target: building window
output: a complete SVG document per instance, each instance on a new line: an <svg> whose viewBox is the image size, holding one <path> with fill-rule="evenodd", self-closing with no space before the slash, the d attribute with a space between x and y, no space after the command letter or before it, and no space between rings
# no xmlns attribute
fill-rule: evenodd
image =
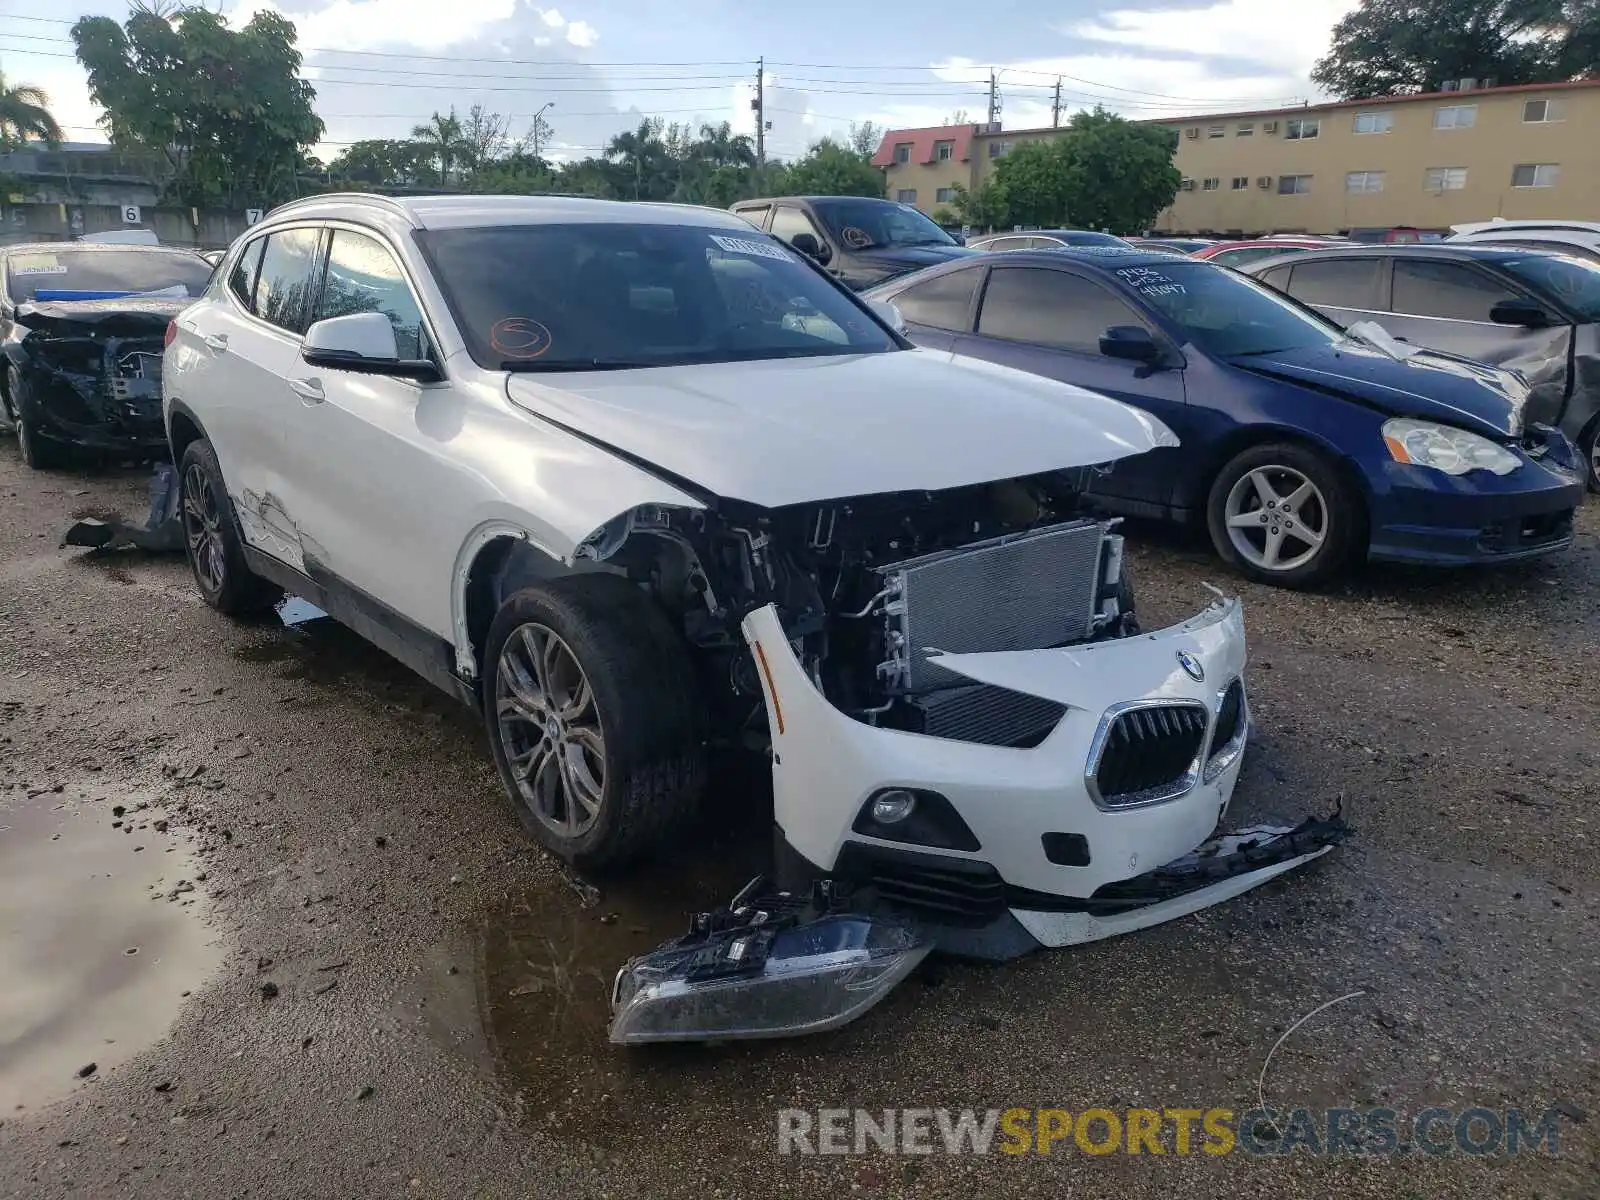
<svg viewBox="0 0 1600 1200"><path fill-rule="evenodd" d="M1253 123L1240 123L1237 127L1236 136L1241 137L1246 137L1253 136L1254 131L1254 127Z"/></svg>
<svg viewBox="0 0 1600 1200"><path fill-rule="evenodd" d="M1309 194L1311 190L1312 175L1285 175L1278 178L1278 195L1298 195Z"/></svg>
<svg viewBox="0 0 1600 1200"><path fill-rule="evenodd" d="M1564 120L1565 106L1561 100L1528 100L1524 105L1522 121L1525 123L1550 123Z"/></svg>
<svg viewBox="0 0 1600 1200"><path fill-rule="evenodd" d="M1225 137L1226 127L1223 125L1213 125L1208 127L1207 134L1208 138L1216 139Z"/></svg>
<svg viewBox="0 0 1600 1200"><path fill-rule="evenodd" d="M1358 112L1353 120L1353 133L1358 134L1379 134L1391 132L1393 128L1393 113L1390 111Z"/></svg>
<svg viewBox="0 0 1600 1200"><path fill-rule="evenodd" d="M1384 183L1385 173L1380 171L1359 171L1346 173L1346 189L1348 193L1377 193L1384 191Z"/></svg>
<svg viewBox="0 0 1600 1200"><path fill-rule="evenodd" d="M934 143L934 159L938 162L947 162L953 157L954 141L939 141Z"/></svg>
<svg viewBox="0 0 1600 1200"><path fill-rule="evenodd" d="M1195 181L1191 178L1182 178L1180 181L1180 191L1191 192L1195 190Z"/></svg>
<svg viewBox="0 0 1600 1200"><path fill-rule="evenodd" d="M1560 168L1555 164L1517 164L1513 169L1511 186L1515 188L1546 188L1555 186L1558 181Z"/></svg>
<svg viewBox="0 0 1600 1200"><path fill-rule="evenodd" d="M1456 105L1437 108L1434 113L1433 126L1436 130L1470 128L1475 125L1476 105Z"/></svg>
<svg viewBox="0 0 1600 1200"><path fill-rule="evenodd" d="M988 158L993 159L1005 156L1010 153L1013 147L1013 143L1009 141L990 141L988 145Z"/></svg>
<svg viewBox="0 0 1600 1200"><path fill-rule="evenodd" d="M916 189L898 189L896 193L896 200L901 203L906 204L915 204L917 199L917 193Z"/></svg>
<svg viewBox="0 0 1600 1200"><path fill-rule="evenodd" d="M1318 138L1320 131L1320 121L1307 119L1293 119L1285 121L1285 140L1308 140Z"/></svg>
<svg viewBox="0 0 1600 1200"><path fill-rule="evenodd" d="M1233 177L1231 181L1231 190L1246 190L1249 185L1249 177Z"/></svg>
<svg viewBox="0 0 1600 1200"><path fill-rule="evenodd" d="M948 203L952 203L956 200L958 188L953 187L944 187L936 189L936 202L941 204Z"/></svg>
<svg viewBox="0 0 1600 1200"><path fill-rule="evenodd" d="M1204 191L1214 191L1219 189L1220 185L1220 180L1216 177L1209 177L1204 179L1202 187Z"/></svg>
<svg viewBox="0 0 1600 1200"><path fill-rule="evenodd" d="M893 155L894 162L897 164L904 164L909 163L912 146L911 143L902 142L895 144Z"/></svg>
<svg viewBox="0 0 1600 1200"><path fill-rule="evenodd" d="M1452 167L1448 168L1429 168L1426 174L1426 190L1434 193L1452 190L1464 190L1467 179L1467 169L1463 167Z"/></svg>

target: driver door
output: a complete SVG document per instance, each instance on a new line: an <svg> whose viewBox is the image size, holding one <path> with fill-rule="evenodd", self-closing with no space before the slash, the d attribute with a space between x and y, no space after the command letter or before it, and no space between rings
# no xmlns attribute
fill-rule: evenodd
<svg viewBox="0 0 1600 1200"><path fill-rule="evenodd" d="M957 338L954 352L1010 366L1097 392L1153 414L1184 440L1188 424L1183 370L1152 370L1138 363L1099 354L1099 338L1110 326L1141 326L1161 343L1166 338L1126 301L1105 285L1064 268L995 264L979 301L976 332ZM1169 506L1180 471L1179 448L1161 448L1117 462L1109 474L1093 482L1094 493L1144 506Z"/></svg>

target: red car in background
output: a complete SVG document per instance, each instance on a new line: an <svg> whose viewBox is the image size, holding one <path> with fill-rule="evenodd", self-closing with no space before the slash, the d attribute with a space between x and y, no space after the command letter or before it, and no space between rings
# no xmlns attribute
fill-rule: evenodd
<svg viewBox="0 0 1600 1200"><path fill-rule="evenodd" d="M1236 269L1261 259L1340 244L1342 239L1307 236L1280 236L1267 238L1220 242L1193 252L1190 257L1207 260Z"/></svg>

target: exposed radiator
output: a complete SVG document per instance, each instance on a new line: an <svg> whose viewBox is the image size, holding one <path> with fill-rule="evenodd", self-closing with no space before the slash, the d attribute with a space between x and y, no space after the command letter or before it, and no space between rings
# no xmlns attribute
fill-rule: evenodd
<svg viewBox="0 0 1600 1200"><path fill-rule="evenodd" d="M932 736L996 746L1032 747L1043 741L1060 721L1066 710L1062 704L990 685L945 688L916 697L911 702L923 715L922 732Z"/></svg>
<svg viewBox="0 0 1600 1200"><path fill-rule="evenodd" d="M965 682L962 677L925 661L929 649L960 653L1038 649L1082 641L1091 635L1100 584L1101 547L1106 526L1086 520L1043 528L907 560L878 569L891 593L887 613L890 655L884 669L891 685L915 693Z"/></svg>

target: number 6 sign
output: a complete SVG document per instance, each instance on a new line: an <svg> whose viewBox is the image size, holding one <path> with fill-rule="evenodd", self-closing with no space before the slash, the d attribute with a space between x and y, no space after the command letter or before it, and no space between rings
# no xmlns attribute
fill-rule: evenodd
<svg viewBox="0 0 1600 1200"><path fill-rule="evenodd" d="M124 205L122 208L122 217L125 224L136 225L140 224L141 212L140 206L136 205Z"/></svg>

